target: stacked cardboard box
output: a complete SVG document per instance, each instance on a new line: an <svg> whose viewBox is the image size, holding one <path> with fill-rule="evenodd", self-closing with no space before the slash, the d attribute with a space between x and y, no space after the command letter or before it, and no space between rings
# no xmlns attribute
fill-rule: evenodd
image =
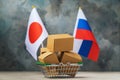
<svg viewBox="0 0 120 80"><path fill-rule="evenodd" d="M49 35L47 41L47 48L41 48L40 51L40 56L38 58L40 62L52 64L56 64L63 63L65 64L69 62L69 63L73 63L82 62L82 60L81 56L73 52L71 52L73 48L73 41L74 39L71 35L67 34L58 34L54 35Z"/></svg>
<svg viewBox="0 0 120 80"><path fill-rule="evenodd" d="M46 76L50 77L55 76L62 75L66 74L64 75L71 75L69 76L74 77L76 73L79 68L79 66L77 65L71 65L68 63L73 63L82 62L82 60L81 56L76 53L72 52L71 52L73 48L73 42L74 38L68 34L57 34L55 35L49 35L47 41L47 47L45 48L41 48L40 51L40 56L38 57L39 61L43 63L54 64L59 64L56 66L47 66L43 67L45 75Z"/></svg>

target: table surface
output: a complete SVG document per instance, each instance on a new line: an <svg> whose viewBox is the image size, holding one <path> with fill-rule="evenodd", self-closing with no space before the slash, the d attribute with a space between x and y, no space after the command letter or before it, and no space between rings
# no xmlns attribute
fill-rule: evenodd
<svg viewBox="0 0 120 80"><path fill-rule="evenodd" d="M32 72L0 72L0 80L120 80L120 72L78 72L75 77L76 78L45 78L43 74L40 72L34 71Z"/></svg>

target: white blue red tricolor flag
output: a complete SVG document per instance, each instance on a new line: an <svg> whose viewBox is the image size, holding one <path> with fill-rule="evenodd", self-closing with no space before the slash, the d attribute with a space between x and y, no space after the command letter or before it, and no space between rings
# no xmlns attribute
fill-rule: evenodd
<svg viewBox="0 0 120 80"><path fill-rule="evenodd" d="M75 52L85 57L87 57L87 58L92 60L96 62L98 60L99 52L100 50L96 40L89 25L87 21L87 19L84 14L81 8L79 8L79 9L76 22L73 35L74 37L74 41L73 52Z"/></svg>
<svg viewBox="0 0 120 80"><path fill-rule="evenodd" d="M45 27L36 9L37 8L33 8L32 10L29 18L27 30L25 42L26 48L31 55L32 55L35 60L37 60L37 51L40 45L40 43L41 45L43 41L48 37L48 33L46 29L45 28Z"/></svg>

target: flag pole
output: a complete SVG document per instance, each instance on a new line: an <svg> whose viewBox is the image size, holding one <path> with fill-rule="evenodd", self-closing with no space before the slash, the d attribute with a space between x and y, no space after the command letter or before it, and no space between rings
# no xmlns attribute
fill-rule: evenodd
<svg viewBox="0 0 120 80"><path fill-rule="evenodd" d="M42 42L41 46L43 49L44 46Z"/></svg>

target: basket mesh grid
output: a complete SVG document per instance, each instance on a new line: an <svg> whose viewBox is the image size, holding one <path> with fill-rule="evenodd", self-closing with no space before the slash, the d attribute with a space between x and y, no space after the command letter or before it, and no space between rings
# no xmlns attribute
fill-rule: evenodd
<svg viewBox="0 0 120 80"><path fill-rule="evenodd" d="M53 65L41 66L42 69L41 69L45 77L75 77L75 76L78 71L80 67L80 65L76 64L61 64L57 65Z"/></svg>

